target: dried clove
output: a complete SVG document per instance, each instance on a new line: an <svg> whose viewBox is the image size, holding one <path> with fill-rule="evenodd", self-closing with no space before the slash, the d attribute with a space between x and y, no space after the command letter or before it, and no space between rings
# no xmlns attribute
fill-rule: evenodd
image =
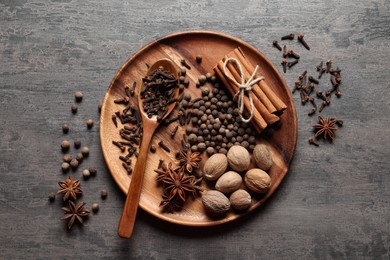
<svg viewBox="0 0 390 260"><path fill-rule="evenodd" d="M274 40L272 43L274 47L275 47L280 51L282 51L282 49L278 42L279 41Z"/></svg>
<svg viewBox="0 0 390 260"><path fill-rule="evenodd" d="M171 134L171 138L174 139L175 136L177 131L178 131L178 127L179 127L177 124L176 126L173 130Z"/></svg>
<svg viewBox="0 0 390 260"><path fill-rule="evenodd" d="M299 60L298 59L291 62L288 62L287 65L288 68L290 68L297 64Z"/></svg>
<svg viewBox="0 0 390 260"><path fill-rule="evenodd" d="M169 153L170 151L169 147L167 147L167 146L163 141L162 139L158 144L159 146L167 152Z"/></svg>
<svg viewBox="0 0 390 260"><path fill-rule="evenodd" d="M288 46L284 45L283 50L283 58L286 58L287 56L287 47Z"/></svg>
<svg viewBox="0 0 390 260"><path fill-rule="evenodd" d="M299 33L297 37L298 41L308 50L310 50L310 47L309 46L304 39L304 35Z"/></svg>
<svg viewBox="0 0 390 260"><path fill-rule="evenodd" d="M293 40L295 36L296 35L292 33L281 37L281 40Z"/></svg>
<svg viewBox="0 0 390 260"><path fill-rule="evenodd" d="M313 138L309 138L308 140L309 144L314 145L318 147L320 145L316 142L315 142Z"/></svg>
<svg viewBox="0 0 390 260"><path fill-rule="evenodd" d="M287 64L287 60L284 58L283 58L281 63L283 67L283 72L286 73Z"/></svg>
<svg viewBox="0 0 390 260"><path fill-rule="evenodd" d="M309 76L308 79L310 82L317 84L319 84L319 81L312 76Z"/></svg>
<svg viewBox="0 0 390 260"><path fill-rule="evenodd" d="M115 114L112 115L112 120L115 126L116 128L117 126L117 119L116 121L117 118Z"/></svg>
<svg viewBox="0 0 390 260"><path fill-rule="evenodd" d="M300 55L296 53L292 50L290 50L287 52L287 56L290 57L292 57L296 59L299 59L300 57Z"/></svg>
<svg viewBox="0 0 390 260"><path fill-rule="evenodd" d="M326 63L326 72L329 73L331 69L332 64L332 60L330 58Z"/></svg>
<svg viewBox="0 0 390 260"><path fill-rule="evenodd" d="M183 66L189 70L191 69L190 65L187 63L185 59L181 59L181 61L180 61L182 66Z"/></svg>

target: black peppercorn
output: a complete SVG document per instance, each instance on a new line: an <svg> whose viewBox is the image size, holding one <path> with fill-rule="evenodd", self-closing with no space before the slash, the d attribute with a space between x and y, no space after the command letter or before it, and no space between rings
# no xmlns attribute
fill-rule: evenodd
<svg viewBox="0 0 390 260"><path fill-rule="evenodd" d="M76 160L80 163L83 161L84 157L82 153L78 153L76 156Z"/></svg>
<svg viewBox="0 0 390 260"><path fill-rule="evenodd" d="M150 148L150 152L155 153L156 151L156 146L155 145L151 145Z"/></svg>

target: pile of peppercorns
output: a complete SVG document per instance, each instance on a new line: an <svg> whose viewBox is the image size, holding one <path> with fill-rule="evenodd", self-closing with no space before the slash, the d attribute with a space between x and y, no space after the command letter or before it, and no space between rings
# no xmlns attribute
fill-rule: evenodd
<svg viewBox="0 0 390 260"><path fill-rule="evenodd" d="M206 150L208 155L216 153L221 153L226 154L230 147L234 145L240 145L251 151L255 148L256 140L254 135L256 132L251 125L241 121L236 104L225 90L223 85L218 82L214 76L208 77L212 85L212 89L206 86L202 86L202 98L193 103L191 114L191 124L186 127L186 132L188 136L188 140L191 145L191 150L201 152ZM198 79L203 83L202 76Z"/></svg>

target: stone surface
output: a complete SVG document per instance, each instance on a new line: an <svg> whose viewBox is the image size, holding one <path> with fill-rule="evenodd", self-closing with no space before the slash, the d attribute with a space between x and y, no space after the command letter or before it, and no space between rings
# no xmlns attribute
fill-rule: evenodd
<svg viewBox="0 0 390 260"><path fill-rule="evenodd" d="M363 258L390 259L390 160L390 116L389 72L390 62L390 2L385 0L367 1L200 1L178 0L174 1L22 0L0 0L0 259L63 259L72 257L95 258L173 259L324 259L337 258L358 259ZM255 46L270 58L280 70L281 54L270 43L288 33L303 33L312 50L308 52L295 42L288 42L301 57L301 61L284 75L290 87L305 68L315 75L313 70L320 60L334 59L334 65L343 69L342 97L323 110L323 115L330 115L344 120L344 127L336 133L338 139L332 144L320 142L320 147L309 146L307 141L317 117L307 117L311 105L300 106L298 93L294 95L299 123L298 146L289 173L277 191L268 202L253 214L233 223L218 227L203 229L174 226L160 221L140 210L137 220L134 237L129 241L118 238L116 231L125 197L117 187L106 168L99 144L99 121L98 106L111 80L124 61L145 44L158 37L178 30L203 29L218 31L236 36ZM76 226L70 233L66 232L66 225L60 221L62 201L59 195L51 205L46 197L57 190L57 182L65 179L67 175L61 172L62 154L59 147L62 140L80 138L82 143L90 148L90 155L74 173L68 173L74 178L81 178L81 169L96 165L100 174L80 184L86 193L82 198L89 210L93 203L100 203L100 212L91 216L82 230ZM70 107L74 100L74 92L80 90L85 94L76 115L72 115ZM96 124L90 131L86 130L85 121L91 117ZM61 127L64 122L70 123L70 133L64 136ZM108 197L103 202L100 198L100 190L104 188L108 189ZM70 151L75 157L77 151L72 147Z"/></svg>

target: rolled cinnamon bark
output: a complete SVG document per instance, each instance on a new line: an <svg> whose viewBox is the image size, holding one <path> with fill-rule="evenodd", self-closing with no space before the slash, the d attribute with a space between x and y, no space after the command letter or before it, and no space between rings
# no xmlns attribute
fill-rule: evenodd
<svg viewBox="0 0 390 260"><path fill-rule="evenodd" d="M215 68L214 66L214 71L221 80L222 82L226 87L231 95L233 96L237 93L238 89L236 85L231 82L227 80L223 73L223 63L221 60ZM252 121L255 128L258 133L259 131L259 133L266 128L267 124L263 118L257 110L258 109L254 109ZM250 107L250 103L248 97L245 96L244 99L244 115L249 116ZM232 77L234 76L230 74L231 78Z"/></svg>
<svg viewBox="0 0 390 260"><path fill-rule="evenodd" d="M266 80L262 80L257 84L259 87L273 104L277 111L279 113L283 112L287 107L284 103L275 93L269 86ZM233 56L231 57L238 59L243 66L246 74L249 74L249 72L253 72L255 68L249 61L245 56L241 48L239 47L234 50L233 51L233 55L232 53L228 54Z"/></svg>
<svg viewBox="0 0 390 260"><path fill-rule="evenodd" d="M258 98L251 90L250 94L252 98L255 110L256 108L262 117L263 117L267 124L271 124L275 123L280 120L280 118L269 111L267 109L263 103ZM227 69L236 81L240 83L241 81L241 76L238 72L238 71L231 62L227 64ZM227 58L226 56L223 60L224 63ZM250 78L249 77L245 77L246 81ZM233 83L231 82L231 84L235 84Z"/></svg>

